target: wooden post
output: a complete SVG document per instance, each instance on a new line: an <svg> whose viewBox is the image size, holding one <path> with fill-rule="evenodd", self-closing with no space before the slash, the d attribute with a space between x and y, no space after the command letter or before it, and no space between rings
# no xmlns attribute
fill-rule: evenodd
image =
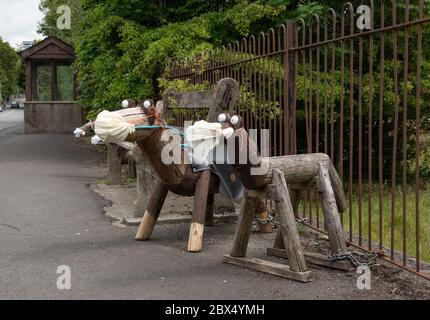
<svg viewBox="0 0 430 320"><path fill-rule="evenodd" d="M218 115L224 112L232 113L237 103L239 96L239 85L237 81L231 78L224 78L218 82L214 92L212 104L210 108L207 116L205 121L212 122L217 121Z"/></svg>
<svg viewBox="0 0 430 320"><path fill-rule="evenodd" d="M205 220L205 226L212 226L213 224L214 205L214 194L209 194L208 196L206 209Z"/></svg>
<svg viewBox="0 0 430 320"><path fill-rule="evenodd" d="M158 182L155 187L150 199L146 210L143 218L140 225L137 233L135 237L136 240L148 240L151 236L160 213L166 197L169 190L160 182Z"/></svg>
<svg viewBox="0 0 430 320"><path fill-rule="evenodd" d="M330 179L329 170L326 165L322 164L321 163L320 167L318 179L318 186L324 217L324 221L329 237L332 254L341 254L346 252L346 244L345 237L343 229L341 222L334 192L332 187Z"/></svg>
<svg viewBox="0 0 430 320"><path fill-rule="evenodd" d="M192 217L192 221L190 229L189 239L187 251L192 252L197 252L201 251L203 244L203 238L204 226L207 209L208 195L209 189L209 185L211 174L211 170L207 170L201 172L195 188L194 200Z"/></svg>
<svg viewBox="0 0 430 320"><path fill-rule="evenodd" d="M108 174L107 183L110 185L116 185L121 184L121 160L122 160L119 154L119 150L121 147L116 144L113 144L109 143L105 146L107 146L108 169Z"/></svg>
<svg viewBox="0 0 430 320"><path fill-rule="evenodd" d="M247 190L243 198L240 212L237 223L236 228L231 255L233 257L245 257L249 240L250 233L252 228L253 216L255 212L258 198L249 197Z"/></svg>
<svg viewBox="0 0 430 320"><path fill-rule="evenodd" d="M134 204L134 217L142 217L147 207L150 196L154 187L154 181L158 181L158 177L154 174L150 166L143 155L141 149L137 146L135 146L132 151L132 153L136 167L136 174L137 196L136 200Z"/></svg>
<svg viewBox="0 0 430 320"><path fill-rule="evenodd" d="M258 223L259 231L262 233L271 233L272 231L272 226L270 222L266 220L268 220L269 216L269 214L265 203L263 199L259 198L257 200L256 209L257 225ZM258 220L266 221L268 222L264 223L258 222Z"/></svg>
<svg viewBox="0 0 430 320"><path fill-rule="evenodd" d="M303 250L301 245L293 209L291 205L290 198L287 185L282 171L278 169L273 169L273 178L271 187L272 189L272 196L276 206L278 215L277 215L279 222L284 244L287 254L291 270L301 272L305 272L307 268Z"/></svg>
<svg viewBox="0 0 430 320"><path fill-rule="evenodd" d="M128 174L129 178L135 179L137 178L136 171L136 165L134 159L132 157L128 157L127 161L128 167Z"/></svg>

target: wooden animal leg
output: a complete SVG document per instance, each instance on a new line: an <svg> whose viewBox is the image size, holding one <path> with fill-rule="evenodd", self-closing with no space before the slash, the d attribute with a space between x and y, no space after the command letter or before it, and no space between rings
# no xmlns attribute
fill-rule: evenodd
<svg viewBox="0 0 430 320"><path fill-rule="evenodd" d="M158 182L153 191L149 200L148 204L137 233L135 237L136 240L148 240L151 236L160 213L166 197L169 190L160 182Z"/></svg>
<svg viewBox="0 0 430 320"><path fill-rule="evenodd" d="M301 194L299 190L290 189L289 192L291 203L294 213L295 218L297 219L298 217L298 209L300 201L300 194ZM275 240L274 248L281 249L285 249L285 248L280 228L278 231Z"/></svg>
<svg viewBox="0 0 430 320"><path fill-rule="evenodd" d="M137 178L136 171L136 164L133 158L131 157L130 156L127 160L128 168L128 176L133 179Z"/></svg>
<svg viewBox="0 0 430 320"><path fill-rule="evenodd" d="M303 249L301 244L294 214L293 207L292 207L287 185L282 171L278 169L273 169L272 188L272 192L277 210L278 215L277 215L280 225L280 229L284 245L285 246L291 270L301 272L307 271L307 268Z"/></svg>
<svg viewBox="0 0 430 320"><path fill-rule="evenodd" d="M211 172L207 170L200 173L200 176L195 189L192 219L187 250L190 252L197 252L201 251L203 243L203 237L205 218L207 210L208 195Z"/></svg>
<svg viewBox="0 0 430 320"><path fill-rule="evenodd" d="M256 209L258 198L249 197L246 191L242 201L240 212L237 223L236 228L234 239L233 247L231 253L231 257L245 257L249 240L250 233L252 228L253 216Z"/></svg>
<svg viewBox="0 0 430 320"><path fill-rule="evenodd" d="M205 220L205 226L212 226L213 224L214 203L214 194L209 194L208 196L206 209Z"/></svg>
<svg viewBox="0 0 430 320"><path fill-rule="evenodd" d="M121 165L122 159L121 150L122 148L116 144L107 143L107 148L108 171L107 183L110 185L116 185L121 184Z"/></svg>
<svg viewBox="0 0 430 320"><path fill-rule="evenodd" d="M326 165L321 164L320 167L318 181L318 187L320 195L320 199L322 206L324 217L324 221L329 237L332 254L341 254L347 251L346 246L346 242L344 233L340 218L339 212L336 201L330 178L329 171Z"/></svg>

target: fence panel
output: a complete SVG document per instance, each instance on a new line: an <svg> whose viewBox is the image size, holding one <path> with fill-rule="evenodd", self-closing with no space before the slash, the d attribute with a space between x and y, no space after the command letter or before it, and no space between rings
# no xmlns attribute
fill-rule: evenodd
<svg viewBox="0 0 430 320"><path fill-rule="evenodd" d="M365 250L384 252L384 259L400 267L429 279L430 245L430 192L428 183L430 175L430 70L429 47L430 30L429 1L420 0L412 5L409 0L399 1L378 1L377 7L371 0L356 6L349 2L343 5L339 13L330 8L322 18L315 13L306 20L289 21L282 25L186 61L173 61L169 66L170 78L186 80L193 84L211 86L224 77L232 77L240 83L240 98L236 112L243 116L247 129L270 129L270 155L275 156L299 153L323 152L331 157L342 177L349 202L349 209L342 217L342 222L348 233L350 243ZM301 210L303 215L310 218L310 226L323 232L324 222L318 208L317 195L306 194ZM182 114L177 120L192 119L192 114Z"/></svg>

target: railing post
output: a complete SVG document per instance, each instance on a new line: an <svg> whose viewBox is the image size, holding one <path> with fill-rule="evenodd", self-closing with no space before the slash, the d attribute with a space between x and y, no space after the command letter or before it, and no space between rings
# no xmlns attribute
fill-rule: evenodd
<svg viewBox="0 0 430 320"><path fill-rule="evenodd" d="M287 88L283 88L288 92L283 93L288 96L287 102L286 111L288 115L287 120L287 127L285 128L286 132L287 143L286 154L293 154L297 153L296 146L296 79L297 61L295 52L290 49L294 47L295 41L295 21L286 21L286 39L284 55L286 55L287 66L286 64L283 68L287 68L287 78L288 76Z"/></svg>

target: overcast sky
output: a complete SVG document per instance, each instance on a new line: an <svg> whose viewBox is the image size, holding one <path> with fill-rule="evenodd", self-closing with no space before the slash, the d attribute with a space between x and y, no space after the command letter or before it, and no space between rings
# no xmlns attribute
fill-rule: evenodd
<svg viewBox="0 0 430 320"><path fill-rule="evenodd" d="M36 33L38 24L42 19L42 14L39 10L38 7L40 0L0 0L0 37L5 41L9 42L14 47L16 47L22 43L22 41L29 41L43 37Z"/></svg>

